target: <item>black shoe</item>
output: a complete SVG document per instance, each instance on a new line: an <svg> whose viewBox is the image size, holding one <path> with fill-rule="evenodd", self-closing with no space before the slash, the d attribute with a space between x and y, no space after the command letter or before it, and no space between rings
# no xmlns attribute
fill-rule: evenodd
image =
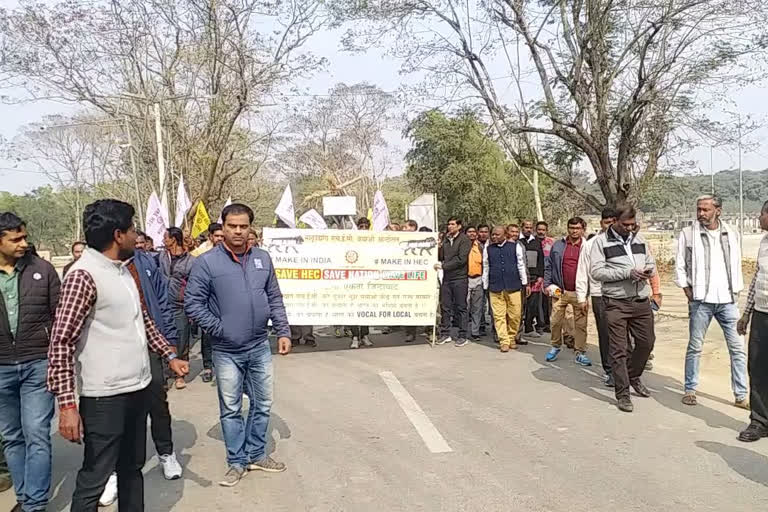
<svg viewBox="0 0 768 512"><path fill-rule="evenodd" d="M633 412L633 405L630 398L625 397L623 398L619 398L617 404L618 409L623 412L627 412L629 413Z"/></svg>
<svg viewBox="0 0 768 512"><path fill-rule="evenodd" d="M642 397L646 397L646 398L651 396L651 391L639 380L638 380L631 384L632 387L638 395Z"/></svg>
<svg viewBox="0 0 768 512"><path fill-rule="evenodd" d="M478 336L474 336L473 334L472 339L472 341L475 342L479 342L481 338L480 338L479 334Z"/></svg>
<svg viewBox="0 0 768 512"><path fill-rule="evenodd" d="M317 347L317 344L315 339L313 338L306 338L304 339L306 347L307 346L313 347Z"/></svg>
<svg viewBox="0 0 768 512"><path fill-rule="evenodd" d="M528 345L529 343L528 341L521 337L520 339L516 341L516 344L519 345Z"/></svg>
<svg viewBox="0 0 768 512"><path fill-rule="evenodd" d="M546 326L545 328L544 326L543 332L547 333L551 333L551 328L550 326Z"/></svg>
<svg viewBox="0 0 768 512"><path fill-rule="evenodd" d="M604 381L604 384L606 387L613 388L615 387L615 383L612 374L607 374Z"/></svg>
<svg viewBox="0 0 768 512"><path fill-rule="evenodd" d="M204 370L202 376L202 381L206 383L208 383L212 382L213 378L213 374L212 370Z"/></svg>
<svg viewBox="0 0 768 512"><path fill-rule="evenodd" d="M738 440L744 442L755 442L761 439L761 438L768 437L768 428L762 426L756 423L751 423L746 429L739 433Z"/></svg>

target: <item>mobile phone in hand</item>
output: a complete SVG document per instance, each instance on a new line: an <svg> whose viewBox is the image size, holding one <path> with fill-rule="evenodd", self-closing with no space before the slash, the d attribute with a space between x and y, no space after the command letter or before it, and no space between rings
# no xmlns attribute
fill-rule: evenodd
<svg viewBox="0 0 768 512"><path fill-rule="evenodd" d="M660 310L660 307L658 303L653 299L650 300L652 311L657 312Z"/></svg>

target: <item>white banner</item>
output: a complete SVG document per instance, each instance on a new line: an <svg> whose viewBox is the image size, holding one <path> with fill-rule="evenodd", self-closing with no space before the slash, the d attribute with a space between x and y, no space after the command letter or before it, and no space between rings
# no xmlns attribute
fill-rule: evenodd
<svg viewBox="0 0 768 512"><path fill-rule="evenodd" d="M383 231L390 225L390 218L388 208L382 192L377 190L374 197L372 220L372 226L374 231Z"/></svg>
<svg viewBox="0 0 768 512"><path fill-rule="evenodd" d="M302 215L299 219L302 222L314 229L327 229L327 224L322 216L314 209L310 209Z"/></svg>
<svg viewBox="0 0 768 512"><path fill-rule="evenodd" d="M312 230L264 228L262 247L271 254L291 325L355 325L384 326L433 325L436 319L437 297L437 273L434 269L438 254L436 237L431 233L409 232L382 232L339 230Z"/></svg>
<svg viewBox="0 0 768 512"><path fill-rule="evenodd" d="M177 191L175 221L174 225L177 227L182 227L185 216L191 207L192 205L191 201L186 191L184 184L183 174L180 178Z"/></svg>
<svg viewBox="0 0 768 512"><path fill-rule="evenodd" d="M163 245L163 239L167 226L161 203L156 193L154 191L149 198L146 211L145 228L145 232L153 239L155 247L159 247Z"/></svg>
<svg viewBox="0 0 768 512"><path fill-rule="evenodd" d="M295 212L290 185L287 185L281 198L279 203L274 212L285 224L292 228L296 228Z"/></svg>
<svg viewBox="0 0 768 512"><path fill-rule="evenodd" d="M232 204L232 199L230 195L222 208L222 211L223 213L223 209ZM220 212L220 215L217 221L220 224L224 223L223 222L222 217Z"/></svg>

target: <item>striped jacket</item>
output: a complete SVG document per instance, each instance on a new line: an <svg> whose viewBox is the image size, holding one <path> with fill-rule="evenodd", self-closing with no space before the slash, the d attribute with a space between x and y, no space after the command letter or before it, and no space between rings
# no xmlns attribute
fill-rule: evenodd
<svg viewBox="0 0 768 512"><path fill-rule="evenodd" d="M633 281L630 276L632 269L644 270L649 268L652 272L651 276L656 274L656 266L655 261L643 237L638 234L632 234L628 244L611 228L594 238L590 253L591 265L590 271L593 278L601 283L601 292L603 297L622 299L647 298L651 293L651 288L649 280Z"/></svg>

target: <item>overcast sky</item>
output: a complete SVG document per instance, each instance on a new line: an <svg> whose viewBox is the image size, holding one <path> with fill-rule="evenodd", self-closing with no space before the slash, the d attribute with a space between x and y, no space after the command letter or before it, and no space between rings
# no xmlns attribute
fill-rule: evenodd
<svg viewBox="0 0 768 512"><path fill-rule="evenodd" d="M403 84L411 83L418 78L400 75L397 63L385 57L379 52L370 52L364 55L350 55L340 51L340 31L320 33L308 42L308 48L317 55L326 57L329 62L327 68L310 79L298 84L310 94L324 94L337 83L342 82L349 84L364 81L374 84L386 91L393 91ZM0 135L11 140L24 124L39 121L44 115L72 112L77 106L48 102L20 105L0 105ZM0 190L15 193L23 193L48 182L45 176L38 173L29 164L0 161ZM768 118L768 105L765 100L765 92L762 88L755 87L735 92L730 98L734 104L731 110L755 116L761 120ZM737 167L737 148L716 148L714 152L714 167L716 171ZM744 169L762 169L768 167L768 148L757 147L743 155ZM689 156L705 173L709 172L710 165L709 148L704 146ZM406 148L406 143L400 139L401 127L389 131L388 137L401 153ZM509 91L511 84L509 79L498 79L497 86L501 92ZM768 130L762 130L750 135L753 141L764 139ZM497 70L491 69L492 76L504 76L503 67L499 66ZM0 6L8 7L15 3L11 0L0 0ZM305 101L309 97L294 97L290 103Z"/></svg>

